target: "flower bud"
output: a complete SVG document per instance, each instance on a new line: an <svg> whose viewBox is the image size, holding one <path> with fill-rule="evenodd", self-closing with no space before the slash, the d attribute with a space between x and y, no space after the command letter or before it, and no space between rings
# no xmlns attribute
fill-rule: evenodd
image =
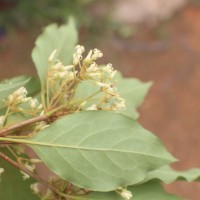
<svg viewBox="0 0 200 200"><path fill-rule="evenodd" d="M102 57L103 55L103 54L100 50L96 49L93 50L92 60L95 60Z"/></svg>
<svg viewBox="0 0 200 200"><path fill-rule="evenodd" d="M119 191L120 196L123 198L125 199L123 200L129 200L133 197L131 192L129 190L122 188L120 188Z"/></svg>
<svg viewBox="0 0 200 200"><path fill-rule="evenodd" d="M4 171L4 169L2 168L0 168L0 177L1 175Z"/></svg>
<svg viewBox="0 0 200 200"><path fill-rule="evenodd" d="M81 59L82 61L82 55L76 54L74 54L73 57L73 65L77 65L80 61Z"/></svg>
<svg viewBox="0 0 200 200"><path fill-rule="evenodd" d="M39 183L34 183L30 185L31 190L36 194L38 194L40 192L39 187Z"/></svg>
<svg viewBox="0 0 200 200"><path fill-rule="evenodd" d="M5 116L3 115L1 116L0 117L0 126L4 124L5 118ZM1 167L0 169L2 169Z"/></svg>
<svg viewBox="0 0 200 200"><path fill-rule="evenodd" d="M54 59L55 55L57 51L57 49L55 49L50 55L48 59L48 62L52 62Z"/></svg>
<svg viewBox="0 0 200 200"><path fill-rule="evenodd" d="M75 50L76 54L77 54L81 55L85 50L84 46L78 45L76 47L75 45Z"/></svg>
<svg viewBox="0 0 200 200"><path fill-rule="evenodd" d="M32 109L35 109L38 104L39 104L37 99L32 99L32 97L29 101L29 103Z"/></svg>
<svg viewBox="0 0 200 200"><path fill-rule="evenodd" d="M86 109L86 110L90 111L88 110L97 110L97 106L94 104L91 105L91 106Z"/></svg>

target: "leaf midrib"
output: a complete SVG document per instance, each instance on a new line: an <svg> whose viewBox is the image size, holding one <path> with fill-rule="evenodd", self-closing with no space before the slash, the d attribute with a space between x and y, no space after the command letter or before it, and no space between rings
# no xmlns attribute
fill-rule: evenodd
<svg viewBox="0 0 200 200"><path fill-rule="evenodd" d="M23 140L23 144L24 143L31 145L37 145L51 147L63 148L74 149L89 151L95 151L112 152L123 153L136 154L152 157L159 158L164 160L168 160L168 161L171 159L164 157L163 157L156 155L156 156L151 154L145 153L134 151L119 150L113 149L109 149L95 148L83 147L77 146L73 146L60 144L56 144L41 142L34 141L28 140ZM19 141L22 142L22 140Z"/></svg>

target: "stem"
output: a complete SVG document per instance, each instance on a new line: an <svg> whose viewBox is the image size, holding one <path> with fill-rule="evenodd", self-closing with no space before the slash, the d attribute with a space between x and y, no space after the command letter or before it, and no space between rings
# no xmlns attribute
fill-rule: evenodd
<svg viewBox="0 0 200 200"><path fill-rule="evenodd" d="M45 90L44 83L41 83L41 99L44 110L46 110L45 97Z"/></svg>
<svg viewBox="0 0 200 200"><path fill-rule="evenodd" d="M89 100L93 97L97 95L97 94L101 92L101 90L100 90L96 92L84 99L77 101L75 101L71 103L72 105L75 104L80 104L84 102L84 101L88 101Z"/></svg>
<svg viewBox="0 0 200 200"><path fill-rule="evenodd" d="M54 104L55 106L58 101L59 97L59 96L62 91L64 86L67 84L68 80L65 80L61 85L57 93L55 94L54 95L51 100L50 105L50 106L54 107ZM70 88L68 87L67 87L66 90ZM56 102L53 101L56 100Z"/></svg>
<svg viewBox="0 0 200 200"><path fill-rule="evenodd" d="M2 125L0 126L3 127L4 127L6 120L8 116L9 110L10 112L10 107L8 105L5 115L5 119Z"/></svg>
<svg viewBox="0 0 200 200"><path fill-rule="evenodd" d="M18 157L14 151L7 145L6 148L7 146L7 148L10 152L15 158L17 161Z"/></svg>
<svg viewBox="0 0 200 200"><path fill-rule="evenodd" d="M62 96L61 94L59 97L59 94L63 91L61 90L65 89L65 91L67 91L75 84L74 88L73 87L73 91L76 86L77 87L76 85L78 85L80 81L77 79L77 83L76 80L76 79L70 83L67 88L63 88L65 85L65 83L64 85L65 81L61 86L61 87L57 94L52 98L52 104L49 104L53 107L56 106L57 103L61 100ZM53 101L56 99L56 100L54 103ZM68 82L67 80L66 84ZM76 82L76 84L74 83Z"/></svg>
<svg viewBox="0 0 200 200"><path fill-rule="evenodd" d="M16 124L12 126L4 128L1 130L0 131L0 136L5 136L7 132L9 132L22 127L28 125L38 122L42 121L46 121L48 118L48 116L44 115L40 115L42 116L38 116L34 118L24 121L18 124Z"/></svg>
<svg viewBox="0 0 200 200"><path fill-rule="evenodd" d="M29 175L31 177L35 179L36 181L41 183L48 188L55 194L56 194L61 197L64 197L66 199L83 200L87 200L84 197L71 195L66 194L60 191L52 185L40 177L36 174L32 172L22 165L21 165L7 156L8 155L3 154L0 150L0 158L1 158L16 168L17 168L22 171Z"/></svg>
<svg viewBox="0 0 200 200"><path fill-rule="evenodd" d="M1 152L0 153L0 157L9 163L16 168L17 168L22 171L24 172L36 180L44 185L48 188L53 192L56 194L59 194L60 196L60 192L57 189L47 182L37 175L30 171L26 168L13 160L6 155Z"/></svg>
<svg viewBox="0 0 200 200"><path fill-rule="evenodd" d="M47 99L46 106L47 104L47 108L48 110L50 98L49 93L49 81L47 77L46 83L46 87Z"/></svg>

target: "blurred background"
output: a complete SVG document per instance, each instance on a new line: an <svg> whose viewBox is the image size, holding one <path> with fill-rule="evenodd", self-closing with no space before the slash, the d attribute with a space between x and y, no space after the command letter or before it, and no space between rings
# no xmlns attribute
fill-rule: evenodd
<svg viewBox="0 0 200 200"><path fill-rule="evenodd" d="M169 151L181 161L176 163L172 167L181 170L193 167L200 167L200 76L200 0L128 0L124 1L116 0L42 0L0 0L0 78L2 79L24 74L33 75L37 75L31 60L31 53L36 37L41 33L42 27L52 22L63 23L67 21L68 16L74 16L78 25L80 38L80 44L84 45L88 48L100 48L104 53L103 63L111 62L117 68L127 77L135 77L145 81L153 80L154 84L140 110L141 115L139 119L142 125L160 137ZM166 190L190 200L200 200L200 183L188 183L179 182L165 186Z"/></svg>

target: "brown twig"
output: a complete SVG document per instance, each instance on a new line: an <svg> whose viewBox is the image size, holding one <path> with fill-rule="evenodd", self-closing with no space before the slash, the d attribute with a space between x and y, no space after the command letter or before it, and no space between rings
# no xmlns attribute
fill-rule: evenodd
<svg viewBox="0 0 200 200"><path fill-rule="evenodd" d="M32 124L38 122L42 121L46 121L48 120L48 116L44 115L40 115L42 116L37 116L37 117L29 119L18 124L16 124L12 126L4 128L1 130L0 131L0 137L4 137L6 134L7 133L11 131L15 130L24 126Z"/></svg>
<svg viewBox="0 0 200 200"><path fill-rule="evenodd" d="M44 180L40 177L29 170L23 166L13 160L6 155L1 152L0 153L0 157L9 163L13 166L24 172L29 175L29 176L33 178L44 185L45 186L50 189L53 193L58 194L59 194L59 192L55 187Z"/></svg>

